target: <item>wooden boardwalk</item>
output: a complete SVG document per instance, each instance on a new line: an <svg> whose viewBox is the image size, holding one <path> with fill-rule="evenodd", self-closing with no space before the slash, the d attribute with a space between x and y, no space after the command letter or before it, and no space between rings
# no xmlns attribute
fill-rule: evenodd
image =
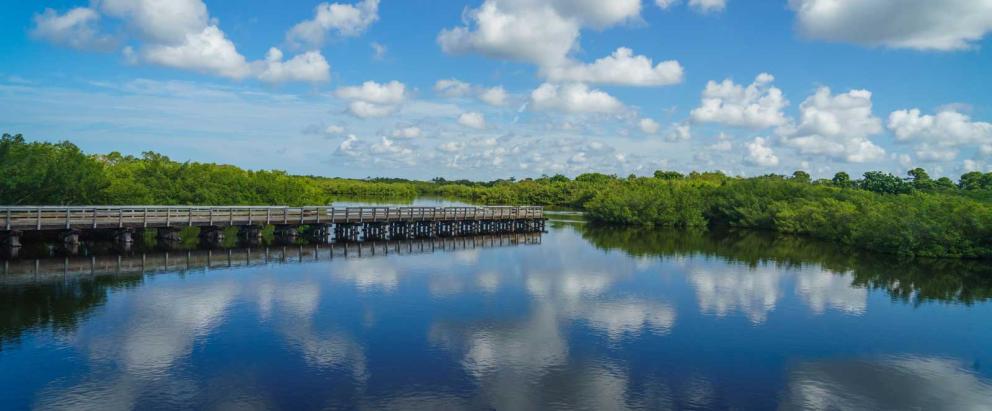
<svg viewBox="0 0 992 411"><path fill-rule="evenodd" d="M261 227L276 226L278 235L296 236L300 227L308 227L319 237L329 235L333 231L336 238L348 240L426 237L487 233L544 231L544 213L542 207L335 207L322 206L302 207L270 206L12 206L0 208L0 242L9 247L19 247L25 233L56 233L65 243L78 243L80 234L108 233L121 241L130 242L133 230L156 229L163 238L178 241L178 231L185 227L200 227L202 232L216 240L226 227L239 227L244 237L258 237L261 233Z"/></svg>

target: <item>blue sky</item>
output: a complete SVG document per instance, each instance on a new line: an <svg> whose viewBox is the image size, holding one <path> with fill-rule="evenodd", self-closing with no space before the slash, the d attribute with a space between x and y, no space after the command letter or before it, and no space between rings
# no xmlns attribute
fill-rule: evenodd
<svg viewBox="0 0 992 411"><path fill-rule="evenodd" d="M90 152L161 152L179 160L217 162L327 176L445 177L483 179L589 172L651 174L655 169L718 170L743 176L804 169L818 176L878 169L899 173L917 165L953 178L966 171L992 169L992 60L989 55L992 2L968 0L622 0L346 1L339 3L313 1L79 0L43 2L9 2L0 18L0 52L7 57L0 67L0 130L39 140L71 140Z"/></svg>

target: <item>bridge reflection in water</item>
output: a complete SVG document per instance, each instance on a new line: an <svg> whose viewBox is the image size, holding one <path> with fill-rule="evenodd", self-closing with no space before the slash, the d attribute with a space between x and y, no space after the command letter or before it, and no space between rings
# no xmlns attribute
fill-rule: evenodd
<svg viewBox="0 0 992 411"><path fill-rule="evenodd" d="M481 248L503 247L541 244L541 232L499 234L374 241L250 247L222 249L203 249L137 252L130 254L52 257L25 259L4 260L0 269L0 286L63 281L68 279L110 275L140 275L152 273L189 271L207 269L219 269L279 263L300 263L340 258L363 258L392 255L425 254Z"/></svg>

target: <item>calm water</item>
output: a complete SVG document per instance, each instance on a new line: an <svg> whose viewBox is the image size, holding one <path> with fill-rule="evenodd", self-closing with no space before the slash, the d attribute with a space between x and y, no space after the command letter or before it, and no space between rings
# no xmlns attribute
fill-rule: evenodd
<svg viewBox="0 0 992 411"><path fill-rule="evenodd" d="M775 409L992 409L992 275L988 263L905 261L854 253L813 242L754 233L599 230L582 225L555 224L544 236L405 243L350 249L307 246L162 253L8 261L0 282L0 409L323 409L332 408L419 409L622 409L626 408Z"/></svg>

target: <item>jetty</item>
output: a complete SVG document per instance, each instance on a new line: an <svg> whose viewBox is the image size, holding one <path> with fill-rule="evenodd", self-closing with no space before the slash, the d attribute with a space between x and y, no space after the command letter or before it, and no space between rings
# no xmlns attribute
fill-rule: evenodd
<svg viewBox="0 0 992 411"><path fill-rule="evenodd" d="M273 226L276 238L293 241L300 235L316 241L358 242L362 241L446 237L483 234L543 232L545 228L544 208L535 206L437 207L343 207L321 206L294 207L284 206L2 206L0 212L0 244L7 249L18 249L26 241L57 241L70 246L88 238L112 240L122 244L132 243L135 232L154 230L158 239L164 241L181 241L183 230L188 227L199 227L199 236L212 242L222 241L231 227L236 227L239 238L251 241L261 239L264 227Z"/></svg>

